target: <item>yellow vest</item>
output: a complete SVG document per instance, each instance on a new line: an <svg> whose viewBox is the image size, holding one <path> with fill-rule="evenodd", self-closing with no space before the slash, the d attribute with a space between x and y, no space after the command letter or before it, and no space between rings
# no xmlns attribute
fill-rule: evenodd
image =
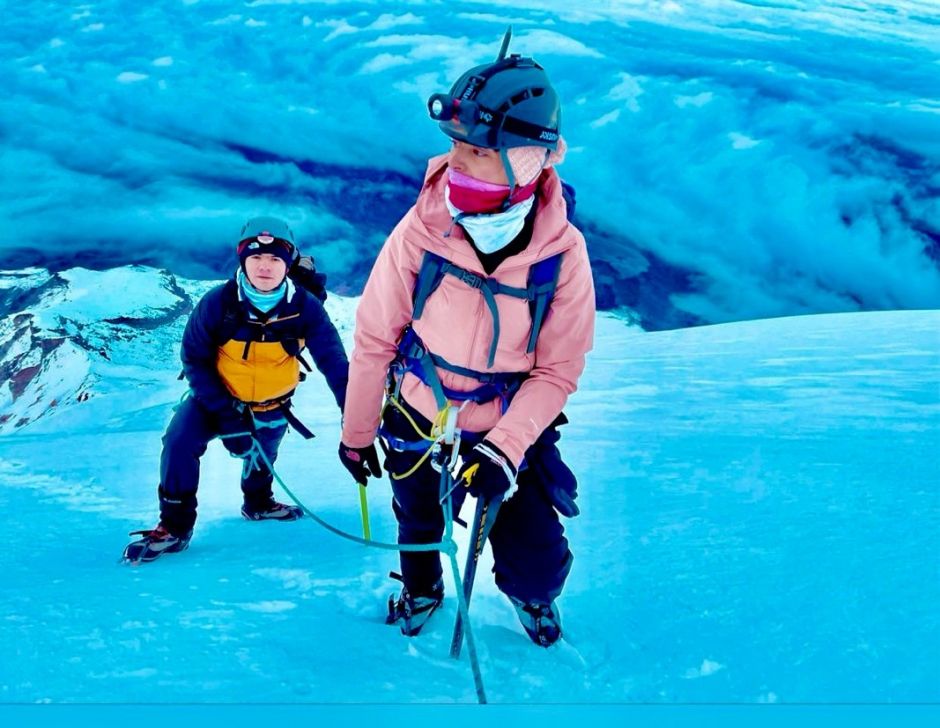
<svg viewBox="0 0 940 728"><path fill-rule="evenodd" d="M246 358L244 358L246 341L230 340L218 348L217 369L227 389L238 400L254 405L251 409L260 410L265 409L264 405L273 405L291 395L300 381L300 367L298 357L288 354L280 342L250 342ZM299 347L303 349L304 341L298 340Z"/></svg>

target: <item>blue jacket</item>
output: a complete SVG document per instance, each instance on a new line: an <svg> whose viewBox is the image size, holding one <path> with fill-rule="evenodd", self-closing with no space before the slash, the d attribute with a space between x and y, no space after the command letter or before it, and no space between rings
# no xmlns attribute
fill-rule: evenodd
<svg viewBox="0 0 940 728"><path fill-rule="evenodd" d="M336 328L318 299L289 281L286 298L267 314L263 314L240 297L236 281L231 280L210 290L198 303L189 318L183 336L181 352L184 373L198 402L209 412L220 413L230 408L235 400L246 402L259 409L288 400L303 376L298 368L302 351L306 348L312 356L315 365L324 377L340 409L344 406L348 374L348 361Z"/></svg>

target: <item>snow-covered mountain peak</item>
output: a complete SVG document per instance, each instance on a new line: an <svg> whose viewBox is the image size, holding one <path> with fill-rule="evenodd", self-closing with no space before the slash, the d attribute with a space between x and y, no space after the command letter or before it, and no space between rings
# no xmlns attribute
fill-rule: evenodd
<svg viewBox="0 0 940 728"><path fill-rule="evenodd" d="M169 273L139 266L128 266L101 272L75 268L52 275L41 269L0 272L0 294L9 313L0 321L0 433L16 429L61 411L64 406L88 401L92 397L128 383L114 383L125 367L141 367L139 380L143 385L154 378L154 372L146 372L154 357L174 357L172 341L179 335L180 322L191 309L193 294L208 284L181 284ZM102 366L109 368L109 376L103 376Z"/></svg>
<svg viewBox="0 0 940 728"><path fill-rule="evenodd" d="M0 434L38 423L42 431L89 421L72 407L98 397L132 398L137 406L152 396L155 404L166 401L166 392L180 371L179 346L187 316L201 296L218 281L185 281L164 270L132 265L98 272L78 267L52 274L44 270L0 271L0 302L8 313L0 321ZM332 294L326 306L342 334L351 334L353 302ZM125 412L128 408L117 402L105 409L110 412Z"/></svg>
<svg viewBox="0 0 940 728"><path fill-rule="evenodd" d="M32 310L41 317L45 325L54 325L54 318L77 325L119 321L123 322L154 323L176 316L190 305L189 297L170 273L143 266L126 266L104 271L94 271L83 268L75 268L59 273L52 277L59 285L43 294L39 302Z"/></svg>

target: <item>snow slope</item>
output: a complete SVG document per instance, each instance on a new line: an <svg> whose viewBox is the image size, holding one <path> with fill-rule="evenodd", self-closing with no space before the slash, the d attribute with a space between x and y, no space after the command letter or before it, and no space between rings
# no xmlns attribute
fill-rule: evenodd
<svg viewBox="0 0 940 728"><path fill-rule="evenodd" d="M576 562L561 605L567 639L548 651L531 645L489 575L488 552L478 575L471 616L491 703L927 702L940 700L940 461L940 311L806 316L646 334L604 314L581 389L569 403L561 447L580 477L581 516L567 523ZM239 517L238 463L214 443L205 457L197 527L190 550L137 568L117 564L128 531L156 523L156 474L162 431L184 389L173 354L189 302L206 288L150 269L127 268L98 273L3 275L0 293L21 304L0 324L0 374L38 366L15 402L5 382L0 418L8 414L0 440L0 510L8 515L0 558L0 703L473 703L476 697L467 657L454 662L447 653L456 606L452 595L419 639L407 640L381 622L396 556L341 540L313 523L249 523ZM319 435L311 444L291 433L283 445L278 471L306 505L333 524L355 533L360 529L357 492L335 457L339 426L325 383L313 376L297 398L299 414ZM373 537L393 541L395 530L387 481L369 487ZM330 296L329 309L348 342L355 300ZM107 287L123 287L123 302L102 307L79 294ZM70 331L68 359L45 353L42 344Z"/></svg>

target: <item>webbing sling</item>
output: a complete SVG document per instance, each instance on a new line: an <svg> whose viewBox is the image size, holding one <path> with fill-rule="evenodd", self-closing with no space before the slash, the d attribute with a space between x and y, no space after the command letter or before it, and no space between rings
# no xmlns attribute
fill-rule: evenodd
<svg viewBox="0 0 940 728"><path fill-rule="evenodd" d="M303 424L291 410L292 404L289 399L281 404L280 409L282 415L291 427L292 426L305 440L313 439L315 436L313 432Z"/></svg>
<svg viewBox="0 0 940 728"><path fill-rule="evenodd" d="M436 254L426 250L416 282L412 319L417 321L421 317L427 300L440 284L446 274L452 275L471 287L481 291L493 321L493 338L488 357L487 368L493 366L500 336L500 324L495 295L500 294L529 301L532 325L526 353L532 353L535 349L537 339L556 288L561 264L561 253L536 262L530 269L527 287L522 288L505 285L494 278L481 276L458 266Z"/></svg>

